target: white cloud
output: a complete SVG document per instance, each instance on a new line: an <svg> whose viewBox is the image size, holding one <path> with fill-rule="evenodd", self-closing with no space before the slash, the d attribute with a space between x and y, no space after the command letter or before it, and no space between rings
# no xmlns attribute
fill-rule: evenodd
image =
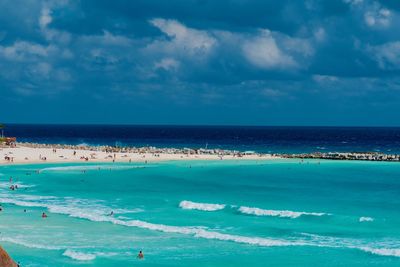
<svg viewBox="0 0 400 267"><path fill-rule="evenodd" d="M24 41L16 41L13 45L9 46L0 46L0 56L8 60L13 61L18 61L33 60L38 57L46 57L52 51L56 50L56 47L52 46L45 46L37 44Z"/></svg>
<svg viewBox="0 0 400 267"><path fill-rule="evenodd" d="M32 65L31 65L29 69L30 75L34 76L35 79L41 78L42 79L47 79L50 77L50 73L52 70L52 66L49 64L45 62L39 62L38 64Z"/></svg>
<svg viewBox="0 0 400 267"><path fill-rule="evenodd" d="M376 26L381 26L386 27L390 25L391 19L391 13L389 9L377 7L367 12L364 15L364 19L366 24L371 27Z"/></svg>
<svg viewBox="0 0 400 267"><path fill-rule="evenodd" d="M66 44L70 42L71 38L71 34L67 32L49 28L50 23L53 21L52 15L51 14L52 12L50 8L46 6L44 6L41 11L38 21L40 29L43 35L45 36L46 40L59 43ZM59 3L62 4L62 2Z"/></svg>
<svg viewBox="0 0 400 267"><path fill-rule="evenodd" d="M207 56L212 49L217 45L217 41L211 34L206 31L199 30L187 27L181 23L175 20L168 20L160 18L156 18L156 19L149 20L151 24L159 29L171 39L169 40L158 40L149 45L147 49L154 50L162 50L167 53L177 54L184 54L192 56Z"/></svg>
<svg viewBox="0 0 400 267"><path fill-rule="evenodd" d="M180 63L176 60L172 58L164 58L154 64L154 68L157 69L163 69L167 71L174 70L178 69L180 65Z"/></svg>
<svg viewBox="0 0 400 267"><path fill-rule="evenodd" d="M361 16L364 22L368 27L380 29L378 28L384 28L389 27L393 19L393 15L390 10L382 6L379 2L375 1L351 0L344 0L344 2L348 4L352 7L354 11L358 12Z"/></svg>
<svg viewBox="0 0 400 267"><path fill-rule="evenodd" d="M46 7L41 10L41 14L39 18L39 25L41 29L45 29L48 25L49 24L52 22L51 11L49 8Z"/></svg>
<svg viewBox="0 0 400 267"><path fill-rule="evenodd" d="M339 80L338 77L334 76L326 75L314 75L313 74L312 79L315 81L319 83L328 83L337 82Z"/></svg>
<svg viewBox="0 0 400 267"><path fill-rule="evenodd" d="M363 3L363 0L343 0L345 3L353 5L358 5Z"/></svg>
<svg viewBox="0 0 400 267"><path fill-rule="evenodd" d="M367 52L378 62L380 68L385 69L400 69L400 41L397 41L393 42L389 42L381 45L375 46L370 46L367 48Z"/></svg>
<svg viewBox="0 0 400 267"><path fill-rule="evenodd" d="M264 29L259 31L259 34L253 37L245 38L242 48L245 58L250 62L258 67L266 69L285 68L298 68L303 66L295 59L302 58L311 56L313 53L313 49L308 40L296 38L292 38L288 36L276 33Z"/></svg>
<svg viewBox="0 0 400 267"><path fill-rule="evenodd" d="M280 90L270 88L266 88L262 90L261 89L261 94L269 98L274 99L282 97L287 95L288 94Z"/></svg>
<svg viewBox="0 0 400 267"><path fill-rule="evenodd" d="M285 54L277 45L276 41L268 30L262 30L259 36L257 36L244 42L243 47L243 52L245 57L253 64L261 68L270 69L278 67L292 67L296 65L296 63L293 58L289 55Z"/></svg>
<svg viewBox="0 0 400 267"><path fill-rule="evenodd" d="M314 31L314 37L318 42L322 42L325 41L326 37L326 30L325 32L324 28L320 27Z"/></svg>

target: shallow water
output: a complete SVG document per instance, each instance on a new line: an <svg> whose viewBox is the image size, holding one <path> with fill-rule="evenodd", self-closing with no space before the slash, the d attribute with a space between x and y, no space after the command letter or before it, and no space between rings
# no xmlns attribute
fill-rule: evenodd
<svg viewBox="0 0 400 267"><path fill-rule="evenodd" d="M22 266L132 266L136 265L153 266L335 266L400 266L400 167L399 163L365 162L273 160L269 161L240 161L174 162L118 164L60 164L0 166L0 202L4 208L0 215L0 242ZM9 190L11 176L20 189L13 191ZM144 250L145 260L136 260L138 250ZM42 211L50 216L45 219L41 218Z"/></svg>

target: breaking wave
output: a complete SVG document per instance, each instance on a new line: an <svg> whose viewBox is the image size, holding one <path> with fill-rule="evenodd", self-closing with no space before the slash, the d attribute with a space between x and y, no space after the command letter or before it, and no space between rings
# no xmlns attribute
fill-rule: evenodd
<svg viewBox="0 0 400 267"><path fill-rule="evenodd" d="M96 257L96 255L92 254L79 252L69 249L67 249L63 254L63 255L71 258L75 260L82 261L87 261L94 260Z"/></svg>
<svg viewBox="0 0 400 267"><path fill-rule="evenodd" d="M3 237L1 237L0 240L2 242L6 242L11 243L22 246L30 248L40 249L49 250L58 250L63 249L63 247L53 246L43 245L35 243L31 243L17 238Z"/></svg>
<svg viewBox="0 0 400 267"><path fill-rule="evenodd" d="M306 212L301 212L286 210L269 210L252 207L240 206L242 207L239 207L238 211L244 214L259 216L272 216L290 218L297 218L304 215L309 216L318 216L329 215L326 213Z"/></svg>
<svg viewBox="0 0 400 267"><path fill-rule="evenodd" d="M98 170L105 170L114 169L112 170L119 169L129 169L144 168L148 166L144 166L136 165L134 166L122 165L80 165L78 166L70 166L52 167L44 168L39 170L39 172L43 172L50 171L55 172L76 171Z"/></svg>
<svg viewBox="0 0 400 267"><path fill-rule="evenodd" d="M374 218L368 217L360 217L359 220L359 222L370 222L374 221Z"/></svg>
<svg viewBox="0 0 400 267"><path fill-rule="evenodd" d="M188 235L199 238L227 241L243 244L267 247L278 246L305 246L358 249L358 250L383 256L391 256L400 257L400 249L392 247L382 247L376 246L357 240L324 236L320 236L309 234L305 234L301 237L297 236L292 238L282 239L252 236L244 236L240 235L223 233L208 229L205 227L175 226L153 223L140 220L125 220L105 215L111 209L103 206L90 206L76 203L88 203L82 199L71 202L49 199L45 202L27 201L26 198L21 200L5 197L1 197L0 202L23 206L47 208L51 213L58 214L63 214L71 217L89 220L95 222L105 222L128 227L135 227L155 231ZM321 216L326 213L291 212L293 211L270 211L253 208L249 210L241 208L244 212L257 213L261 210L262 216L278 216L284 216L294 218L304 215ZM97 254L77 252L74 248L65 248L64 255L76 260L87 261L95 259ZM40 247L36 248L51 249L62 249L59 247ZM23 244L21 245L32 246L32 244ZM38 197L38 199L45 199L45 197ZM277 213L279 215L269 215ZM0 240L7 241L5 239ZM13 242L19 242L14 240Z"/></svg>
<svg viewBox="0 0 400 267"><path fill-rule="evenodd" d="M190 201L185 200L180 202L179 207L183 209L193 210L210 211L215 211L224 209L226 205L222 204L216 204L202 203L198 203Z"/></svg>
<svg viewBox="0 0 400 267"><path fill-rule="evenodd" d="M387 256L400 257L400 248L378 248L362 247L360 249L366 252L368 252L376 255Z"/></svg>

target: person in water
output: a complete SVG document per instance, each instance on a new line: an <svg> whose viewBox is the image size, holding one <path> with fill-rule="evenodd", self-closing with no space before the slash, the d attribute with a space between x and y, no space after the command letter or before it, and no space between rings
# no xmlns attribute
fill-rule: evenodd
<svg viewBox="0 0 400 267"><path fill-rule="evenodd" d="M142 251L140 251L137 257L139 259L144 259L144 253L143 255Z"/></svg>
<svg viewBox="0 0 400 267"><path fill-rule="evenodd" d="M47 218L48 217L44 211L42 214L42 218Z"/></svg>

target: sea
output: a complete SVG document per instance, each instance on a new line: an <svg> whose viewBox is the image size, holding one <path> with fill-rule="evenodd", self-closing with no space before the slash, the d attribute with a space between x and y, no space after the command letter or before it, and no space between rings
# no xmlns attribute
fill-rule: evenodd
<svg viewBox="0 0 400 267"><path fill-rule="evenodd" d="M101 267L122 266L297 266L400 266L400 162L387 162L275 159L271 160L249 160L181 161L116 163L61 163L0 165L0 243L21 266L97 266ZM396 153L400 151L399 141L400 128L215 127L113 126L59 126L8 125L5 132L23 141L74 144L84 143L96 145L107 144L168 147L203 147L291 153L309 151L375 151ZM140 250L144 253L144 259L136 258ZM11 190L10 185L17 185L17 190ZM48 217L42 219L43 211Z"/></svg>
<svg viewBox="0 0 400 267"><path fill-rule="evenodd" d="M145 126L131 125L47 125L7 124L5 130L6 135L17 137L17 141L56 144L130 146L140 147L144 146L188 148L210 148L229 149L243 151L254 151L266 153L284 153L329 152L335 151L342 152L379 152L393 154L400 154L400 127L291 127L229 126L163 126L149 125Z"/></svg>

